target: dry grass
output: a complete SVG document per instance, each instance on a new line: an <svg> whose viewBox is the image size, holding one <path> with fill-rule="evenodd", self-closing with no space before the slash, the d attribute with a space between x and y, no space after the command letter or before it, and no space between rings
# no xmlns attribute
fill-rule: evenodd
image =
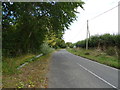
<svg viewBox="0 0 120 90"><path fill-rule="evenodd" d="M18 57L11 58L5 57L2 58L2 69L3 73L2 71L3 75L10 75L11 73L11 75L16 73L20 71L17 70L17 67L24 63L35 56L34 54L25 54L27 55L23 55Z"/></svg>
<svg viewBox="0 0 120 90"><path fill-rule="evenodd" d="M105 53L105 52L97 50L98 49L91 49L87 50L80 48L76 48L78 49L67 49L68 51L76 55L81 56L85 58L87 58L91 60L93 60L100 63L105 64L109 66L110 66L120 69L120 66L118 64L118 60L117 56L110 56ZM86 53L89 53L89 55L86 55Z"/></svg>
<svg viewBox="0 0 120 90"><path fill-rule="evenodd" d="M47 75L49 62L50 58L50 53L49 55L43 56L36 60L37 61L32 62L20 69L21 73L19 73L11 75L4 75L3 78L3 87L6 88L47 88L48 84L48 82L47 84L48 79L46 75Z"/></svg>

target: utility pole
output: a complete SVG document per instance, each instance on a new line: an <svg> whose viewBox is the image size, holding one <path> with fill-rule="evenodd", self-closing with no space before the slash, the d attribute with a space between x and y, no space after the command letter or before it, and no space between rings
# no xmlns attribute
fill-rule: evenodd
<svg viewBox="0 0 120 90"><path fill-rule="evenodd" d="M86 50L88 50L88 34L89 30L88 21L87 19L87 29L86 40Z"/></svg>
<svg viewBox="0 0 120 90"><path fill-rule="evenodd" d="M118 16L120 15L120 1L118 2ZM118 60L120 60L120 49L119 50L117 50ZM118 25L118 35L120 35L120 26ZM120 17L118 17L118 24L120 24ZM118 88L120 88L120 86ZM119 62L120 62L120 61Z"/></svg>

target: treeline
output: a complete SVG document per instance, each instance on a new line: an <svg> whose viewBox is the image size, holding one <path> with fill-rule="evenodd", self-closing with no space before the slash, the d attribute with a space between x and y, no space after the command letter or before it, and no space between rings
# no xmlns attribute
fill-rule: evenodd
<svg viewBox="0 0 120 90"><path fill-rule="evenodd" d="M113 35L115 34L111 35L109 34L105 34L103 35L99 35L91 36L88 41L88 44L89 48L98 48L102 50L105 50L110 47L115 47L120 48L120 35ZM76 47L80 47L85 48L86 46L86 38L85 40L79 41L76 43L75 42Z"/></svg>
<svg viewBox="0 0 120 90"><path fill-rule="evenodd" d="M65 46L61 43L65 41L62 40L62 37L66 28L68 29L70 24L75 20L76 20L76 12L77 14L76 8L79 7L84 8L81 6L85 3L81 1L79 2L66 2L62 3L58 2L12 2L14 3L7 2L3 2L2 5L2 46L2 50L3 56L16 56L21 54L30 53L36 53L42 51L41 46L46 46L42 43L47 43L45 44L50 46L49 47L54 48L63 47Z"/></svg>

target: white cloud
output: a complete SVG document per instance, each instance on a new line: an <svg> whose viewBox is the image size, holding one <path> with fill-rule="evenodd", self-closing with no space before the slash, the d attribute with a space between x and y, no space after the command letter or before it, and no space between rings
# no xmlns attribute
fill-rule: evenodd
<svg viewBox="0 0 120 90"><path fill-rule="evenodd" d="M83 10L80 8L78 8L78 11L81 13L76 15L78 16L77 20L78 21L76 21L70 26L70 30L68 30L65 32L64 39L67 42L73 42L73 43L86 38L86 29L87 25L86 27L87 22L86 24L87 19L90 19L102 13L107 10L108 10L113 7L117 5L119 0L84 0L86 4L84 6L85 10ZM94 19L89 21L89 28L92 36L93 35L97 34L112 33L110 34L114 33L118 33L118 8L116 8L112 10Z"/></svg>

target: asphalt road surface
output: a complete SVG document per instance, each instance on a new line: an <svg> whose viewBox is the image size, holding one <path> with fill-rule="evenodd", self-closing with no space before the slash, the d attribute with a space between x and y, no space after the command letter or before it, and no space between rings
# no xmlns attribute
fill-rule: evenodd
<svg viewBox="0 0 120 90"><path fill-rule="evenodd" d="M77 56L70 53L65 50L61 50L57 52L56 52L53 54L50 66L50 70L48 76L49 80L48 87L51 88L117 88L118 86L118 69L113 68L90 60Z"/></svg>

